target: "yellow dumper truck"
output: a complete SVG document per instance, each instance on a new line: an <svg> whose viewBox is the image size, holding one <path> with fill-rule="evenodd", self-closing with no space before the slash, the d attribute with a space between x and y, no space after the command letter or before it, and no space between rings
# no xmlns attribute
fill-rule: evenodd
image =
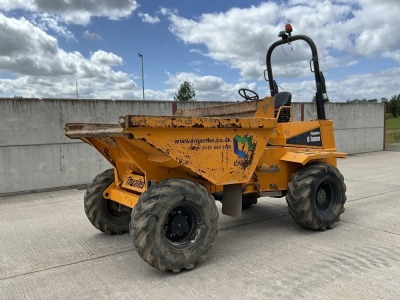
<svg viewBox="0 0 400 300"><path fill-rule="evenodd" d="M317 49L313 41L305 35L291 35L292 27L288 24L280 34L281 39L271 45L266 55L267 73L271 96L260 99L256 93L247 89L240 89L238 93L246 99L242 102L188 110L180 110L173 116L127 115L119 118L117 124L98 124L76 123L66 125L65 129L67 137L80 139L94 147L109 161L113 168L98 175L88 187L84 197L84 209L89 220L100 231L110 234L130 233L139 256L150 265L163 271L179 272L183 269L192 269L199 262L205 259L208 251L213 245L217 234L219 213L215 200L222 201L222 214L239 217L242 210L256 204L259 197L286 197L289 212L296 223L311 230L324 230L333 226L343 212L346 199L344 178L336 167L337 158L343 158L347 155L336 151L332 121L325 118L324 99L326 91L324 78L319 68ZM271 56L275 47L302 39L310 46L312 54L310 64L315 75L317 119L309 121L293 121L290 92L279 92L272 73Z"/></svg>

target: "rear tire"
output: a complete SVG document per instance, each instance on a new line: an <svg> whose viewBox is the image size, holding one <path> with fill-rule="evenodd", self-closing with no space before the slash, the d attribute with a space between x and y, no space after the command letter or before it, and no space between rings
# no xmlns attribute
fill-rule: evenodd
<svg viewBox="0 0 400 300"><path fill-rule="evenodd" d="M122 210L120 204L114 201L103 198L103 193L114 181L114 169L109 169L96 176L91 184L87 188L84 198L84 207L86 215L93 226L99 230L108 234L122 234L129 231L130 215L130 208L126 207Z"/></svg>
<svg viewBox="0 0 400 300"><path fill-rule="evenodd" d="M340 216L344 211L344 205L347 199L345 194L346 188L343 177L337 168L326 163L312 163L291 176L291 181L288 186L288 191L286 198L289 213L291 214L296 223L305 228L315 230L325 230L334 226L334 223L340 220Z"/></svg>
<svg viewBox="0 0 400 300"><path fill-rule="evenodd" d="M218 229L218 211L213 197L204 187L197 183L181 179L170 179L150 186L148 190L140 196L139 200L133 210L130 231L136 250L140 257L150 265L162 271L168 271L179 272L183 269L193 269L197 263L204 260L209 249L213 246Z"/></svg>

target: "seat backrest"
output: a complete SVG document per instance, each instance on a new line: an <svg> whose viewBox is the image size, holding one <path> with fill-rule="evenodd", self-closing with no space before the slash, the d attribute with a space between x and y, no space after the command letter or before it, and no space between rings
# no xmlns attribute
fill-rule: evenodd
<svg viewBox="0 0 400 300"><path fill-rule="evenodd" d="M291 100L292 96L290 92L280 92L274 95L275 103L274 107L275 109L275 117L277 117L279 123L289 122L291 119L291 109L289 108L283 108L279 110L282 106L290 106L291 104ZM277 115L279 111L279 116L277 116Z"/></svg>
<svg viewBox="0 0 400 300"><path fill-rule="evenodd" d="M280 92L274 95L275 103L274 108L275 106L275 110L279 109L282 106L290 106L291 104L291 100L292 96L290 92L287 92L283 91L285 92Z"/></svg>

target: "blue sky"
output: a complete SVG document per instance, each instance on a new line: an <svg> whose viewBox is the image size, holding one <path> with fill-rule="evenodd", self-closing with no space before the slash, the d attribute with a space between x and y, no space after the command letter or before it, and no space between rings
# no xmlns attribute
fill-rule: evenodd
<svg viewBox="0 0 400 300"><path fill-rule="evenodd" d="M79 0L0 0L0 97L76 98L76 81L80 98L115 99L142 99L141 60L137 53L143 53L144 63L145 98L149 100L172 100L180 85L186 80L193 84L198 100L214 100L235 101L240 99L236 90L243 87L253 89L262 97L267 95L268 86L263 77L266 52L286 23L292 23L294 30L293 34L304 34L313 38L319 50L320 66L325 75L330 99L336 102L357 98L374 98L389 97L400 92L400 17L400 0L308 0L252 1L225 0L211 1L191 1ZM300 41L275 50L273 57L274 74L281 89L292 92L294 101L311 101L316 90L307 64L311 57L309 50Z"/></svg>

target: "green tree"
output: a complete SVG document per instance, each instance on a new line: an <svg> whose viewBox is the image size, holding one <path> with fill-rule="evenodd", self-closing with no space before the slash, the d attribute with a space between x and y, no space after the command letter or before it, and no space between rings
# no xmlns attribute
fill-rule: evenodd
<svg viewBox="0 0 400 300"><path fill-rule="evenodd" d="M398 95L394 95L389 102L388 109L392 116L396 118L396 117L400 116L400 94Z"/></svg>
<svg viewBox="0 0 400 300"><path fill-rule="evenodd" d="M193 85L189 82L185 81L180 87L178 91L179 92L175 94L174 100L177 101L185 101L196 100L196 94L194 90Z"/></svg>

